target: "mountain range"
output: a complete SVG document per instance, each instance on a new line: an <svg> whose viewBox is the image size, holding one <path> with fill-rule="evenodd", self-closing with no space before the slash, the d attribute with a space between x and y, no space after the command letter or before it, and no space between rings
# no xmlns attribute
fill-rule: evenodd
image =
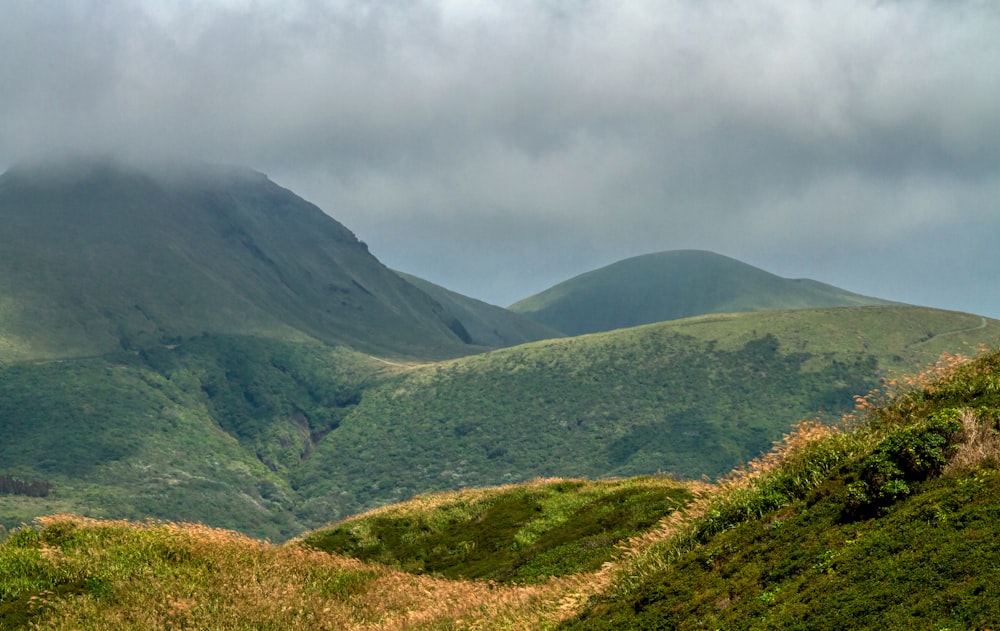
<svg viewBox="0 0 1000 631"><path fill-rule="evenodd" d="M325 522L429 491L519 482L538 476L631 476L667 471L684 478L717 477L760 453L803 417L835 418L893 371L909 371L942 353L996 342L998 322L974 315L890 304L811 281L783 279L721 255L693 250L643 256L573 279L506 311L383 266L354 234L321 210L251 169L188 163L137 167L108 158L15 167L0 177L0 360L0 475L16 488L46 489L46 495L0 494L0 518L6 528L53 511L138 519L149 517L198 521L282 540Z"/></svg>

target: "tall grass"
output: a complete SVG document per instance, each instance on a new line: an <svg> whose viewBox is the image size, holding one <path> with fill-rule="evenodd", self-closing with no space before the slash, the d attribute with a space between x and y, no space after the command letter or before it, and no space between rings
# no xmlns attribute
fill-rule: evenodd
<svg viewBox="0 0 1000 631"><path fill-rule="evenodd" d="M41 528L17 531L0 550L0 627L15 619L39 629L356 629L496 629L543 628L553 625L562 614L558 606L563 595L578 586L579 578L556 579L540 585L503 587L483 582L445 580L411 574L295 546L279 547L230 532L192 524L105 522L60 514L40 520Z"/></svg>

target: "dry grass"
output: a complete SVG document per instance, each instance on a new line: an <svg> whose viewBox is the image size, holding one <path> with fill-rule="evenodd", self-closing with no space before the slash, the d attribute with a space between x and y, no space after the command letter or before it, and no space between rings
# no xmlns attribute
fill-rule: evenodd
<svg viewBox="0 0 1000 631"><path fill-rule="evenodd" d="M987 466L996 468L1000 462L1000 436L990 421L982 419L971 410L966 409L961 411L959 418L961 426L957 440L957 449L951 456L944 470L945 474L967 471L973 469Z"/></svg>
<svg viewBox="0 0 1000 631"><path fill-rule="evenodd" d="M106 522L59 514L39 521L52 533L72 532L73 543L41 544L41 561L67 580L97 581L99 590L60 599L44 591L32 605L46 610L37 623L37 629L310 629L364 630L548 628L570 612L559 606L566 596L587 587L582 577L555 579L537 586L502 586L482 582L445 580L411 574L292 546L279 547L231 532L192 524Z"/></svg>

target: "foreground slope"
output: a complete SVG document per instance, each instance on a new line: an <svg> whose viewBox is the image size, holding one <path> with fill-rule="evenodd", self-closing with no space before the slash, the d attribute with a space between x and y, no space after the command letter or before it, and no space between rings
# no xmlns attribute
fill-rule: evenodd
<svg viewBox="0 0 1000 631"><path fill-rule="evenodd" d="M583 507L609 489L577 481L557 481L431 497L346 522L340 540L353 547L349 534L357 534L389 566L302 548L301 541L279 547L202 526L94 521L72 516L52 516L15 533L0 546L0 627L50 629L86 628L479 629L897 629L990 629L1000 617L1000 518L1000 443L996 435L1000 414L1000 353L993 352L973 362L948 362L920 376L889 383L890 395L871 396L838 429L809 423L799 426L768 456L716 486L689 485L676 506L654 527L637 526L630 541L599 569L577 568L554 578L534 577L529 585L412 574L399 569L438 552L445 531L454 545L451 569L461 567L463 553L503 565L511 547L475 548L483 523L475 514L531 497L539 506L518 522L540 538L575 521L574 503ZM668 481L618 481L616 490L669 488ZM540 547L532 561L543 561L548 551Z"/></svg>
<svg viewBox="0 0 1000 631"><path fill-rule="evenodd" d="M1000 323L977 316L913 307L860 307L708 316L574 338L549 340L410 370L367 392L292 476L299 491L311 498L300 507L308 521L345 517L359 510L432 490L496 484L550 476L594 477L654 474L660 471L691 479L721 475L741 461L753 459L799 420L823 413L832 419L853 405L853 397L876 386L882 376L893 370L910 370L946 350L998 339Z"/></svg>
<svg viewBox="0 0 1000 631"><path fill-rule="evenodd" d="M606 593L592 602L566 629L730 628L735 629L988 629L1000 619L1000 470L1000 353L994 352L971 363L945 366L943 376L932 373L891 388L899 392L893 399L869 398L845 431L805 426L759 467L734 478L689 510L689 519L668 523L646 540L658 540L623 565Z"/></svg>
<svg viewBox="0 0 1000 631"><path fill-rule="evenodd" d="M785 279L728 257L706 251L678 250L633 257L575 277L510 306L510 310L523 314L572 336L713 313L890 304L886 301L860 295L808 279Z"/></svg>
<svg viewBox="0 0 1000 631"><path fill-rule="evenodd" d="M517 485L435 494L379 509L309 532L297 542L305 547L391 565L413 573L430 574L456 579L481 579L506 583L540 583L551 577L595 571L613 559L621 543L683 507L693 496L686 484L665 477L643 477L598 482L566 479L545 479Z"/></svg>
<svg viewBox="0 0 1000 631"><path fill-rule="evenodd" d="M200 164L134 167L108 159L82 159L12 168L0 178L0 360L87 356L166 343L203 333L255 335L294 340L312 338L375 352L439 357L466 354L462 326L435 301L380 264L349 230L309 203L252 170Z"/></svg>

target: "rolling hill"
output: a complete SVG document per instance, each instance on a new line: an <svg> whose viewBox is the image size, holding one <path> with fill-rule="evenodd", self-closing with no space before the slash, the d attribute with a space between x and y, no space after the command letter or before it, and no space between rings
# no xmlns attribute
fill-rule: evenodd
<svg viewBox="0 0 1000 631"><path fill-rule="evenodd" d="M0 177L0 347L0 360L87 356L172 342L204 333L252 335L287 340L314 339L380 353L428 357L454 356L468 353L468 336L458 321L431 298L383 266L351 232L317 208L252 170L201 164L161 165L144 169L107 159L81 159L13 168Z"/></svg>
<svg viewBox="0 0 1000 631"><path fill-rule="evenodd" d="M107 522L66 515L51 516L11 534L0 546L0 627L46 629L88 628L477 629L872 629L989 629L999 618L1000 508L1000 445L995 434L1000 412L1000 354L994 351L971 362L948 362L900 380L890 392L868 398L836 427L800 424L768 455L714 485L650 478L596 483L577 480L545 480L493 489L429 496L323 527L281 547L192 524Z"/></svg>
<svg viewBox="0 0 1000 631"><path fill-rule="evenodd" d="M308 497L299 510L306 521L344 517L363 509L434 490L482 486L553 476L587 477L628 476L667 472L689 480L722 475L740 462L754 458L802 418L821 416L832 419L854 405L854 396L879 386L883 377L933 361L944 350L958 351L998 341L1000 322L972 315L913 307L893 306L757 312L706 316L572 338L547 340L407 370L369 390L292 476L295 488Z"/></svg>
<svg viewBox="0 0 1000 631"><path fill-rule="evenodd" d="M909 370L947 350L996 341L999 323L976 316L909 307L867 307L708 316L574 338L548 340L454 360L424 364L382 360L346 348L249 336L201 335L169 344L91 358L16 362L0 366L0 414L6 438L0 444L1 475L53 485L46 498L0 494L0 523L9 528L39 515L67 511L98 517L181 519L230 528L283 541L307 528L429 491L515 482L541 476L606 477L670 472L681 477L716 476L759 453L797 421L823 411L832 418L894 369Z"/></svg>
<svg viewBox="0 0 1000 631"><path fill-rule="evenodd" d="M681 250L656 253L630 258L567 280L549 289L511 305L509 309L570 335L578 335L714 313L888 304L885 300L863 296L809 279L785 279L728 257L706 251Z"/></svg>
<svg viewBox="0 0 1000 631"><path fill-rule="evenodd" d="M0 494L0 523L9 528L41 514L68 511L96 517L181 519L222 526L277 540L351 514L429 491L515 482L540 476L609 477L667 472L682 477L716 476L753 457L804 416L838 414L892 369L908 370L944 351L996 340L998 323L972 315L898 306L755 312L700 317L573 338L547 339L492 352L475 342L495 344L552 335L551 330L413 278L411 283L380 264L348 230L305 201L251 170L200 165L136 168L106 159L12 168L0 181L0 417L0 478L19 488L46 489L46 494Z"/></svg>

